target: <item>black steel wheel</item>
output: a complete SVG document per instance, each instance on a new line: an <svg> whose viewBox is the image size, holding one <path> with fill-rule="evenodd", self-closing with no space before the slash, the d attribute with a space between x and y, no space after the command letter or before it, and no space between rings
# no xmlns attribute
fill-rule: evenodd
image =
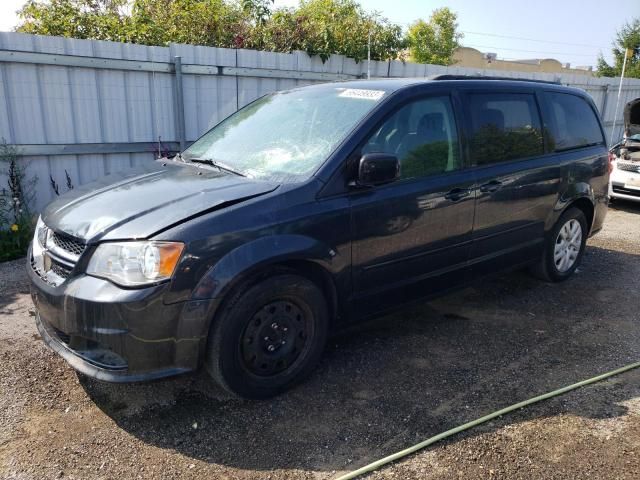
<svg viewBox="0 0 640 480"><path fill-rule="evenodd" d="M277 300L262 307L252 316L245 329L240 346L244 368L252 374L259 376L271 376L281 372L292 366L301 356L307 346L307 338L313 334L313 324L311 320L311 313L300 308L294 302L287 300Z"/></svg>
<svg viewBox="0 0 640 480"><path fill-rule="evenodd" d="M231 296L214 319L209 340L206 364L208 371L218 383L234 394L249 398L266 398L277 394L289 388L304 378L312 371L320 357L326 340L328 321L328 312L324 296L320 288L308 279L292 274L280 274L261 281L247 288L239 287Z"/></svg>

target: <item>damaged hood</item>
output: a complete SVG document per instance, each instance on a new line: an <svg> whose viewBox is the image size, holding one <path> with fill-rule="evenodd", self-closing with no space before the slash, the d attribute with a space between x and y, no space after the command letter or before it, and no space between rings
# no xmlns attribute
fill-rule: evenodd
<svg viewBox="0 0 640 480"><path fill-rule="evenodd" d="M126 173L109 175L100 180L72 190L51 203L42 214L42 219L48 227L61 231L90 243L100 240L114 240L148 238L157 232L199 215L268 193L276 189L278 185L220 172L214 169L174 162L154 163Z"/></svg>
<svg viewBox="0 0 640 480"><path fill-rule="evenodd" d="M636 99L629 102L625 105L624 114L624 118L625 136L629 137L640 134L640 98L636 98Z"/></svg>

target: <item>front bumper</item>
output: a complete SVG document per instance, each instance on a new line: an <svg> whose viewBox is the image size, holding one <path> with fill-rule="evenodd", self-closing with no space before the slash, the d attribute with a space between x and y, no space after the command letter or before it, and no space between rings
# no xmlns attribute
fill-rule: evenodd
<svg viewBox="0 0 640 480"><path fill-rule="evenodd" d="M37 310L36 323L43 340L47 345L59 354L75 369L98 380L113 382L137 382L175 375L197 369L202 360L206 344L210 301L192 301L170 304L163 303L164 294L168 288L167 284L140 289L123 289L105 280L80 274L55 287L44 282L28 263L27 268L31 284L31 294Z"/></svg>
<svg viewBox="0 0 640 480"><path fill-rule="evenodd" d="M619 169L616 164L610 178L609 191L609 196L613 198L623 199L633 201L640 202L640 173L625 171Z"/></svg>

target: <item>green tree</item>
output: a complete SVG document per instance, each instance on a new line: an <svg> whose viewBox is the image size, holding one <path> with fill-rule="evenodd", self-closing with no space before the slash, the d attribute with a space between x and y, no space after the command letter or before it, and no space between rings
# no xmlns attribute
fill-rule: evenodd
<svg viewBox="0 0 640 480"><path fill-rule="evenodd" d="M396 58L403 45L401 26L393 24L386 19L368 13L355 0L302 0L299 7L295 12L296 23L299 23L304 33L299 49L306 51L311 55L318 55L324 59L335 53L342 54L360 61L367 58L368 51L369 33L371 33L371 58L375 60L385 60L391 58Z"/></svg>
<svg viewBox="0 0 640 480"><path fill-rule="evenodd" d="M302 0L297 8L271 10L272 0L28 0L20 13L22 22L16 30L27 33L130 42L151 45L166 45L171 42L231 48L250 48L282 52L302 50L326 60L331 54L338 53L360 60L367 58L369 37L371 37L371 59L378 60L397 58L405 45L401 27L379 16L365 11L356 0Z"/></svg>
<svg viewBox="0 0 640 480"><path fill-rule="evenodd" d="M615 77L621 75L624 58L626 49L630 49L632 53L627 60L627 64L625 73L625 77L640 78L640 18L637 18L627 23L617 32L612 51L614 58L614 65L609 65L601 54L597 62L597 72L598 76Z"/></svg>
<svg viewBox="0 0 640 480"><path fill-rule="evenodd" d="M305 51L310 55L319 55L324 61L333 53L346 55L360 61L368 57L369 34L371 34L371 59L376 60L384 60L398 57L404 45L401 27L390 22L386 19L367 12L354 0L302 0L298 8L283 8L275 10L270 18L254 32L253 48L275 51L285 51L300 50Z"/></svg>
<svg viewBox="0 0 640 480"><path fill-rule="evenodd" d="M264 24L271 14L271 6L274 2L274 0L241 0L241 5L244 12L254 19L255 22L259 24Z"/></svg>
<svg viewBox="0 0 640 480"><path fill-rule="evenodd" d="M18 14L24 20L17 28L19 32L80 38L120 41L152 45L166 45L171 42L226 47L236 47L238 42L242 43L251 28L250 17L238 3L220 0L29 0Z"/></svg>
<svg viewBox="0 0 640 480"><path fill-rule="evenodd" d="M61 36L85 39L97 39L119 41L124 41L126 37L127 26L129 19L126 10L129 5L129 0L51 0L46 3L40 0L28 0L19 12L19 16L25 21L16 29L24 33Z"/></svg>
<svg viewBox="0 0 640 480"><path fill-rule="evenodd" d="M416 62L443 65L451 65L453 61L453 52L460 46L459 42L463 35L458 31L457 14L445 7L433 11L428 21L419 19L410 26L407 36L407 40L411 60Z"/></svg>
<svg viewBox="0 0 640 480"><path fill-rule="evenodd" d="M239 4L217 0L134 0L129 24L128 41L135 43L151 45L166 45L172 42L199 45L233 48L238 47L243 47L252 27L249 17Z"/></svg>

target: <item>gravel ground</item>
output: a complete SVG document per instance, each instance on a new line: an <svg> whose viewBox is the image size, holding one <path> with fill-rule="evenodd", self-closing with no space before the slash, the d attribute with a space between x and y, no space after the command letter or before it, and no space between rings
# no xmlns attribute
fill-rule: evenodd
<svg viewBox="0 0 640 480"><path fill-rule="evenodd" d="M520 272L503 275L438 300L414 306L357 327L332 338L319 369L307 383L271 401L251 402L232 399L210 384L203 373L140 385L107 385L81 377L43 345L36 332L23 261L0 264L0 477L15 479L78 478L111 478L328 479L460 424L516 402L607 371L640 360L640 312L637 299L640 286L640 207L617 202L610 210L605 229L590 241L582 267L572 279L558 286L541 283ZM375 473L369 478L430 479L469 478L637 478L640 470L640 371L636 370L512 414L441 443Z"/></svg>

